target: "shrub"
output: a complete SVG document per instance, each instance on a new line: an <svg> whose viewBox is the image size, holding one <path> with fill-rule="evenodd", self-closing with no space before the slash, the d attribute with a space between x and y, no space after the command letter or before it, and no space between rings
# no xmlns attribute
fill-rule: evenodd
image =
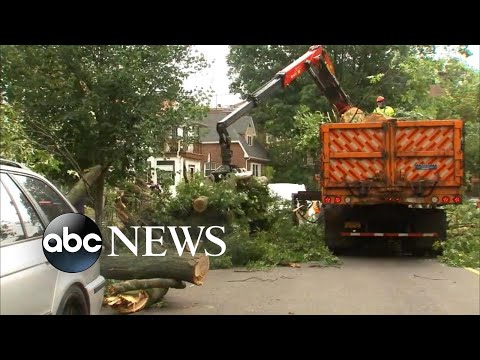
<svg viewBox="0 0 480 360"><path fill-rule="evenodd" d="M447 241L441 244L436 244L444 251L440 259L441 261L451 266L480 268L480 226L479 222L480 214L480 209L477 209L475 205L471 203L467 203L462 205L456 205L446 206L447 216L448 222Z"/></svg>

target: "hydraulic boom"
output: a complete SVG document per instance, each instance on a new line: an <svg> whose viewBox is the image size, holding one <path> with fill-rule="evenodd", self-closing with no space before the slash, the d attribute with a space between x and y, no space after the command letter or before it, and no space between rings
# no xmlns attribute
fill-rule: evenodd
<svg viewBox="0 0 480 360"><path fill-rule="evenodd" d="M230 148L231 141L227 128L279 89L288 87L292 82L306 71L310 74L322 93L328 100L333 108L341 115L353 107L349 98L343 90L336 78L333 65L326 51L322 46L317 45L311 47L305 54L288 66L279 72L268 82L252 94L247 97L247 101L240 107L218 122L216 127L221 148L222 164L222 173L228 172L232 172L233 168L231 164L232 152ZM211 172L217 178L215 172Z"/></svg>

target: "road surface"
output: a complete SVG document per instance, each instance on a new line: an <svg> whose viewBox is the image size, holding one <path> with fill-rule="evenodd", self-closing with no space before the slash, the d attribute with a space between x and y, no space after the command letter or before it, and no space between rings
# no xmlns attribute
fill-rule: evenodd
<svg viewBox="0 0 480 360"><path fill-rule="evenodd" d="M201 314L330 314L480 314L480 276L463 268L453 268L440 264L436 259L404 257L340 257L343 264L339 267L311 267L313 264L302 264L300 268L279 267L268 271L245 272L245 269L211 270L208 274L204 285L200 287L187 285L183 290L170 289L165 298L165 307L148 309L137 314L154 315L181 314L195 315ZM113 310L104 307L103 314L116 314Z"/></svg>

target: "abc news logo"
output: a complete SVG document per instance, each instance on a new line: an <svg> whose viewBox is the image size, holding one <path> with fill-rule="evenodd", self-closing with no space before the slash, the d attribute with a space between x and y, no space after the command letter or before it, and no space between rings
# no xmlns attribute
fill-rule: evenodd
<svg viewBox="0 0 480 360"><path fill-rule="evenodd" d="M44 253L48 261L57 269L69 273L75 273L84 271L91 267L97 261L101 254L102 248L102 236L100 230L93 220L83 215L75 213L67 213L56 217L47 227L45 231L42 243Z"/></svg>
<svg viewBox="0 0 480 360"><path fill-rule="evenodd" d="M44 253L48 261L57 269L69 273L75 273L84 271L91 267L100 257L102 250L102 236L100 230L93 220L83 215L75 213L69 213L58 216L50 223L45 231L42 243ZM210 253L205 249L205 255L217 257L223 255L227 249L224 241L213 234L211 230L216 229L225 232L225 228L221 226L198 226L199 232L195 244L190 233L190 226L144 226L145 236L145 256L166 256L167 249L161 253L153 253L153 242L158 242L163 245L163 236L155 238L153 231L157 231L156 235L169 232L179 256L181 256L187 248L194 257L203 234L207 240L219 247L220 251L215 254ZM138 257L138 226L131 227L135 230L135 239L131 242L117 227L107 226L111 231L111 253L107 256L120 256L115 253L115 238L121 241L134 255Z"/></svg>

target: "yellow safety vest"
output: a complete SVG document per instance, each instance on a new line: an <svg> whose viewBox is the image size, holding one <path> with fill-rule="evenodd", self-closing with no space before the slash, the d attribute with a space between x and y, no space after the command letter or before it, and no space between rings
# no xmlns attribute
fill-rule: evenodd
<svg viewBox="0 0 480 360"><path fill-rule="evenodd" d="M382 109L383 108L377 107L374 111L374 113L377 113L382 114L389 117L393 116L395 112L394 111L392 107L388 106L386 106L386 107Z"/></svg>

